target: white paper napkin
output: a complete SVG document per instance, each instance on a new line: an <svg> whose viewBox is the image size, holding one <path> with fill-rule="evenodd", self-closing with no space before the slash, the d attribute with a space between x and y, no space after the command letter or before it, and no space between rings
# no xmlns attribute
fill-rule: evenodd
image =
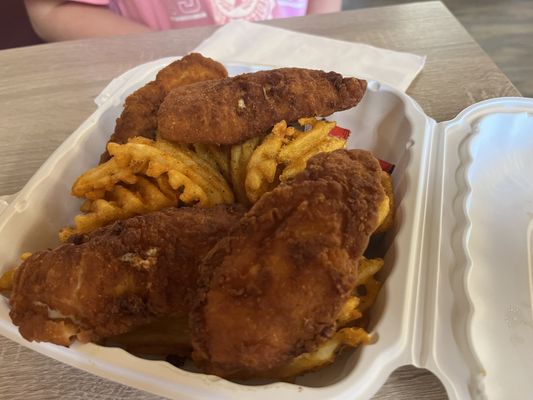
<svg viewBox="0 0 533 400"><path fill-rule="evenodd" d="M288 66L336 71L344 75L376 80L390 85L402 91L406 90L424 66L426 57L413 54L388 50L360 43L354 43L331 39L243 21L233 21L221 27L212 35L201 43L194 51L223 62L239 62L283 67Z"/></svg>

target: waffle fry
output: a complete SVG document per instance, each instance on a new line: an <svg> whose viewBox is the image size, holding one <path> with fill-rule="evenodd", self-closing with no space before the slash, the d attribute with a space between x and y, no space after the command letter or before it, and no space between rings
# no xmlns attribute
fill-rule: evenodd
<svg viewBox="0 0 533 400"><path fill-rule="evenodd" d="M9 269L0 275L0 293L8 297L13 287L13 283L14 277L17 267ZM24 252L20 257L20 261L24 261L33 254L30 252Z"/></svg>
<svg viewBox="0 0 533 400"><path fill-rule="evenodd" d="M347 327L339 330L328 340L319 347L316 351L309 353L304 353L293 359L290 363L274 372L273 377L279 379L290 379L304 373L309 372L333 363L338 352L345 346L356 347L362 344L369 344L371 341L371 337L364 329L356 327Z"/></svg>
<svg viewBox="0 0 533 400"><path fill-rule="evenodd" d="M0 292L6 292L11 290L12 288L14 275L16 270L15 268L8 270L0 276Z"/></svg>
<svg viewBox="0 0 533 400"><path fill-rule="evenodd" d="M108 143L108 150L112 158L107 162L89 170L77 179L72 190L73 195L87 199L80 209L83 213L74 218L75 227L61 230L60 239L64 241L73 233L84 233L118 220L180 204L198 204L202 206L211 206L222 203L233 203L233 194L226 180L219 171L217 166L184 145L175 145L163 140L154 141L139 137L131 139L127 144Z"/></svg>
<svg viewBox="0 0 533 400"><path fill-rule="evenodd" d="M362 314L358 308L360 304L360 299L356 296L351 296L345 304L338 317L337 322L338 326L345 326L350 323L357 319L361 318Z"/></svg>
<svg viewBox="0 0 533 400"><path fill-rule="evenodd" d="M259 144L260 140L259 136L248 140L241 144L232 146L230 156L230 177L232 185L237 201L243 204L248 204L249 202L246 192L245 185L245 181L247 173L248 164L252 155Z"/></svg>
<svg viewBox="0 0 533 400"><path fill-rule="evenodd" d="M125 186L119 184L114 186L104 199L89 200L82 205L81 209L84 213L76 216L74 219L74 228L68 227L61 230L59 234L60 240L65 241L73 234L86 233L115 221L157 210L175 205L177 201L177 196L174 192L165 194L160 188L160 184L155 180L138 176L136 184Z"/></svg>
<svg viewBox="0 0 533 400"><path fill-rule="evenodd" d="M185 146L175 145L163 140L158 141L137 137L122 145L114 143L109 143L108 150L113 159L88 171L79 178L75 183L72 191L75 196L92 200L104 198L106 192L110 192L117 183L135 184L139 176L158 178L165 173L168 177L170 185L175 191L180 190L179 200L187 204L196 203L205 206L233 202L232 192L223 176L207 161Z"/></svg>
<svg viewBox="0 0 533 400"><path fill-rule="evenodd" d="M323 120L317 120L314 118L303 118L298 121L300 125L304 126L308 125L312 128L306 132L297 131L292 141L282 148L278 157L278 161L286 166L280 176L280 181L283 182L292 178L304 169L310 157L318 153L325 152L329 152L346 147L346 140L328 134L336 125L336 123Z"/></svg>
<svg viewBox="0 0 533 400"><path fill-rule="evenodd" d="M359 274L356 283L356 294L360 301L357 308L362 314L369 309L375 301L381 287L381 283L375 278L376 273L383 267L384 263L382 258L369 259L362 257L359 263Z"/></svg>
<svg viewBox="0 0 533 400"><path fill-rule="evenodd" d="M375 277L384 264L384 260L380 258L368 259L364 256L359 260L358 275L355 293L348 299L341 310L337 319L337 325L341 327L346 326L363 317L365 311L374 303L380 288L381 284Z"/></svg>
<svg viewBox="0 0 533 400"><path fill-rule="evenodd" d="M195 151L197 155L201 157L207 161L216 169L221 173L228 182L231 181L230 170L230 147L226 146L211 145L201 144L194 144L193 146Z"/></svg>
<svg viewBox="0 0 533 400"><path fill-rule="evenodd" d="M345 147L346 139L328 135L337 123L309 118L302 118L298 120L300 125L309 127L309 130L304 131L288 126L286 122L282 121L275 125L272 131L255 150L249 160L245 182L246 196L251 203L255 203L263 193L269 190L279 182L284 182L292 178L304 169L309 159L314 155L321 152L329 152Z"/></svg>
<svg viewBox="0 0 533 400"><path fill-rule="evenodd" d="M387 214L381 223L376 230L375 234L383 233L387 231L392 227L394 219L394 195L392 183L392 179L390 174L382 170L381 177L381 182L388 200L389 205Z"/></svg>
<svg viewBox="0 0 533 400"><path fill-rule="evenodd" d="M210 206L222 203L232 203L235 197L243 204L253 203L264 193L281 181L288 180L305 168L308 159L317 152L331 151L345 146L346 139L327 135L335 126L334 122L319 121L313 118L303 118L298 123L311 127L309 131L302 131L289 126L283 121L275 125L271 133L264 138L256 137L231 148L212 145L178 145L159 138L155 141L140 137L133 138L126 144L108 143L108 151L112 158L80 176L73 185L72 195L89 200L81 207L84 214L75 217L75 228L64 228L59 235L63 240L74 233L82 233L110 223L116 220L178 204ZM152 179L139 182L141 177ZM147 195L151 199L147 204Z"/></svg>
<svg viewBox="0 0 533 400"><path fill-rule="evenodd" d="M116 184L120 182L128 184L133 184L137 182L137 178L134 172L130 169L121 168L117 163L115 159L112 159L107 162L89 170L79 177L75 182L72 188L72 194L77 197L93 200L99 199L104 197L106 192L111 191Z"/></svg>
<svg viewBox="0 0 533 400"><path fill-rule="evenodd" d="M232 204L234 200L233 193L226 180L219 170L213 167L211 163L207 161L185 145L177 145L162 139L152 142L154 147L162 152L171 156L174 160L169 161L172 172L169 176L169 182L175 191L182 187L177 185L183 184L183 193L180 197L180 200L188 204L197 202L202 206L211 206L223 203ZM186 194L187 188L192 188L198 194L199 198L190 197ZM146 175L150 176L149 170Z"/></svg>

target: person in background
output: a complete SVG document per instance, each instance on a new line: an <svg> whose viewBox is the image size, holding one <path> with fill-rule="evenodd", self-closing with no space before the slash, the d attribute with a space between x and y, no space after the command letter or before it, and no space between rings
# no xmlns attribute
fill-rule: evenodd
<svg viewBox="0 0 533 400"><path fill-rule="evenodd" d="M25 0L26 9L35 32L45 41L54 41L141 33L150 31L192 27L202 25L220 25L235 20L243 20L254 21L340 11L342 0L139 0Z"/></svg>

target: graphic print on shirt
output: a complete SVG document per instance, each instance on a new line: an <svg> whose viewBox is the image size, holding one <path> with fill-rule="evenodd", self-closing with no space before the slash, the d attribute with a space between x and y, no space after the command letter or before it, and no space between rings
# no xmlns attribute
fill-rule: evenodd
<svg viewBox="0 0 533 400"><path fill-rule="evenodd" d="M301 9L305 10L307 7L307 0L278 0L276 5L283 7L287 7L297 9Z"/></svg>
<svg viewBox="0 0 533 400"><path fill-rule="evenodd" d="M201 0L171 0L167 5L170 15L169 17L171 21L177 22L181 22L202 19L207 18L208 14L203 8Z"/></svg>
<svg viewBox="0 0 533 400"><path fill-rule="evenodd" d="M275 0L211 0L213 7L213 17L216 24L224 24L232 20L246 20L253 21L270 19L274 18L272 14L275 4Z"/></svg>

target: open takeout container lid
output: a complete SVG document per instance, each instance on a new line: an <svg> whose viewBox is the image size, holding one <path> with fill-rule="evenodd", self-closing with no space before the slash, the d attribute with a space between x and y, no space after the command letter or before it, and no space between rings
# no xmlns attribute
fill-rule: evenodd
<svg viewBox="0 0 533 400"><path fill-rule="evenodd" d="M181 370L165 362L137 358L120 349L88 344L66 348L46 343L29 343L21 337L9 317L8 300L0 299L0 333L25 346L88 372L157 394L180 399L220 398L291 399L370 399L396 367L409 364L429 369L441 379L451 399L487 398L492 399L527 398L533 391L533 313L533 180L527 166L533 152L533 100L520 98L493 99L470 106L450 122L436 123L408 96L377 82L369 82L369 87L362 102L354 109L336 114L330 118L352 131L348 146L369 149L381 158L397 164L393 175L397 209L395 226L385 239L386 266L382 276L386 280L371 314L370 328L377 340L374 344L343 353L333 365L297 379L295 383L276 382L264 385L243 385L212 376ZM127 95L153 78L157 71L175 58L166 58L136 67L112 81L96 99L97 109L51 156L18 194L0 199L0 272L17 265L21 253L56 246L58 229L70 224L80 205L78 200L70 196L70 187L77 176L96 163ZM228 64L229 75L269 68L264 66Z"/></svg>

